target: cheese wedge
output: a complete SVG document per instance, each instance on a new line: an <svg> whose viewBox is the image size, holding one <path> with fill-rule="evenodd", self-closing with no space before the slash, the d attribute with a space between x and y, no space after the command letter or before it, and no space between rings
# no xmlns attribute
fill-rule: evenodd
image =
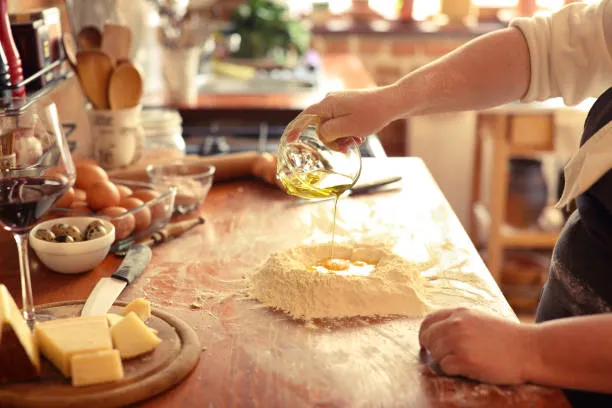
<svg viewBox="0 0 612 408"><path fill-rule="evenodd" d="M71 357L76 354L113 349L106 316L88 316L81 317L58 319L53 321L43 322L35 325L34 334L41 352L68 378L71 374Z"/></svg>
<svg viewBox="0 0 612 408"><path fill-rule="evenodd" d="M146 321L151 318L151 305L149 301L143 298L137 298L130 302L123 310L123 315L125 316L131 312L135 312L141 320Z"/></svg>
<svg viewBox="0 0 612 408"><path fill-rule="evenodd" d="M22 381L38 377L40 373L40 356L38 348L31 332L14 300L5 285L0 284L0 381Z"/></svg>
<svg viewBox="0 0 612 408"><path fill-rule="evenodd" d="M114 345L119 351L122 359L126 359L131 358L153 351L161 341L144 323L134 312L130 312L122 319L117 323L111 327L110 331Z"/></svg>
<svg viewBox="0 0 612 408"><path fill-rule="evenodd" d="M111 327L121 320L123 316L113 313L107 313L106 316L110 327ZM147 327L153 332L151 333L157 334L158 332L159 331L151 327Z"/></svg>
<svg viewBox="0 0 612 408"><path fill-rule="evenodd" d="M106 316L109 326L110 327L111 327L121 320L124 317L120 315L113 313L107 313Z"/></svg>
<svg viewBox="0 0 612 408"><path fill-rule="evenodd" d="M102 350L93 352L73 355L71 359L71 374L73 386L85 386L116 381L120 380L124 377L124 373L119 351L117 350Z"/></svg>

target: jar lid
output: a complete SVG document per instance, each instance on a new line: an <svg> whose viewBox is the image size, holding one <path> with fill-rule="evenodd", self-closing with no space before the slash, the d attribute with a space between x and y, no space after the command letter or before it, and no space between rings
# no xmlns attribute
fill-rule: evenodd
<svg viewBox="0 0 612 408"><path fill-rule="evenodd" d="M182 118L177 110L165 109L143 109L141 115L141 125L146 129L164 128L173 127L180 127L182 124Z"/></svg>

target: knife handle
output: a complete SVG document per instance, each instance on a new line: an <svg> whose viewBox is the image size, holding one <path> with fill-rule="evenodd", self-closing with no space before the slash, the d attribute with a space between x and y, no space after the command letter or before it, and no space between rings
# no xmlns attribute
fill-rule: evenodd
<svg viewBox="0 0 612 408"><path fill-rule="evenodd" d="M116 272L112 274L112 278L118 279L124 281L128 284L132 283L143 271L145 269L151 258L152 254L151 249L147 246L139 244L131 246Z"/></svg>

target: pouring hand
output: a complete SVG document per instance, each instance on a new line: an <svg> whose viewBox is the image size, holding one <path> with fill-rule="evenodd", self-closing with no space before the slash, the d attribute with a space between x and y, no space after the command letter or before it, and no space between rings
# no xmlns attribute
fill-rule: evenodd
<svg viewBox="0 0 612 408"><path fill-rule="evenodd" d="M359 144L363 143L366 136L376 133L396 117L395 108L391 105L394 98L395 89L390 87L381 87L372 89L352 90L330 93L322 100L306 109L302 114L313 114L321 117L321 123L319 129L319 137L326 143L335 142L340 149L347 146L354 141Z"/></svg>

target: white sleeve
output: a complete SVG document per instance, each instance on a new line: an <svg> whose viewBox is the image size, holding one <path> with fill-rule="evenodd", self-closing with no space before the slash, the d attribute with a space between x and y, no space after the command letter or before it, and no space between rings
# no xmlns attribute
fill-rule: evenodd
<svg viewBox="0 0 612 408"><path fill-rule="evenodd" d="M604 0L597 4L573 3L550 15L531 18L517 18L509 24L521 30L528 44L531 68L531 78L529 88L523 99L524 102L539 101L554 97L562 97L567 105L575 105L589 97L597 97L612 85L612 60L610 51L612 47L612 0Z"/></svg>

